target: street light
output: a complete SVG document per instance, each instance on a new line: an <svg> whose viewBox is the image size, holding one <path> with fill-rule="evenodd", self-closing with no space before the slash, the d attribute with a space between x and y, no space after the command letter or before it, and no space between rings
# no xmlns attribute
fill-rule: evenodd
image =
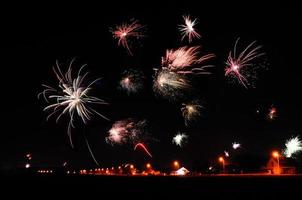
<svg viewBox="0 0 302 200"><path fill-rule="evenodd" d="M146 166L147 169L151 169L151 167L152 167L150 163L147 163Z"/></svg>
<svg viewBox="0 0 302 200"><path fill-rule="evenodd" d="M224 175L225 171L225 161L223 157L219 157L218 161L221 163L222 163L223 173Z"/></svg>
<svg viewBox="0 0 302 200"><path fill-rule="evenodd" d="M281 171L280 170L280 164L279 159L280 155L278 151L273 151L272 154L273 158L277 159L277 172L279 175Z"/></svg>
<svg viewBox="0 0 302 200"><path fill-rule="evenodd" d="M174 161L173 164L173 165L176 170L179 169L179 165L180 166L178 161Z"/></svg>

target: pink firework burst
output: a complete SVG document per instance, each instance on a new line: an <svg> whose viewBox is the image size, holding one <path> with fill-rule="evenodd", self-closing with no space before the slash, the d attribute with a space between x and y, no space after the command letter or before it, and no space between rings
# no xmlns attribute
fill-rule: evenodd
<svg viewBox="0 0 302 200"><path fill-rule="evenodd" d="M144 85L144 75L142 72L135 69L130 69L123 72L122 77L119 83L119 88L126 91L128 95L136 93L143 89Z"/></svg>
<svg viewBox="0 0 302 200"><path fill-rule="evenodd" d="M128 143L133 144L135 144L145 139L146 130L146 120L143 120L139 121L134 119L128 118L130 119L121 120L114 123L109 131L109 134L107 138L106 136L106 142L112 145L116 144L120 144L120 145Z"/></svg>
<svg viewBox="0 0 302 200"><path fill-rule="evenodd" d="M120 46L120 45L127 49L130 55L133 55L128 42L131 38L135 38L138 39L144 37L143 31L142 31L145 26L140 24L138 21L139 20L133 20L135 21L129 23L125 23L121 25L118 25L114 28L111 31L113 35L113 38L118 40L118 46Z"/></svg>
<svg viewBox="0 0 302 200"><path fill-rule="evenodd" d="M163 69L167 69L171 72L174 72L180 74L208 74L210 73L206 71L207 68L212 67L214 66L212 65L204 65L204 63L215 56L214 54L208 54L201 56L200 53L200 46L189 47L185 46L175 50L167 50L166 53L165 57L162 57L162 67Z"/></svg>
<svg viewBox="0 0 302 200"><path fill-rule="evenodd" d="M179 30L182 36L182 40L184 40L185 37L188 37L189 43L191 43L193 38L197 38L197 39L201 38L201 35L195 31L194 27L197 23L197 19L196 17L193 21L191 20L189 15L187 16L183 16L184 24L179 25Z"/></svg>
<svg viewBox="0 0 302 200"><path fill-rule="evenodd" d="M249 84L248 77L252 75L250 74L249 73L248 67L252 67L253 64L252 61L257 58L264 55L264 53L259 53L259 49L263 46L257 45L259 46L254 47L256 41L254 41L247 46L238 56L236 53L237 49L237 45L240 38L238 38L235 43L233 51L230 51L228 57L227 62L226 60L225 76L230 76L236 78L246 89L250 83Z"/></svg>

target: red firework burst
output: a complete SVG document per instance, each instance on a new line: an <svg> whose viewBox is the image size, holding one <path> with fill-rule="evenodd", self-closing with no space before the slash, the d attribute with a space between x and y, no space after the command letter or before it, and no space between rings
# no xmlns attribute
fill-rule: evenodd
<svg viewBox="0 0 302 200"><path fill-rule="evenodd" d="M113 35L113 38L118 40L118 46L120 46L120 45L127 49L130 55L133 55L128 42L131 38L135 38L138 39L144 37L142 30L145 26L141 25L138 21L139 20L134 20L134 21L129 23L125 23L121 25L118 25L113 29L111 31Z"/></svg>

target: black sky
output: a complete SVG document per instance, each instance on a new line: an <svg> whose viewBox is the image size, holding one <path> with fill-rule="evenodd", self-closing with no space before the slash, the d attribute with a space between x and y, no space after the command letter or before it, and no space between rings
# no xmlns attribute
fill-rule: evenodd
<svg viewBox="0 0 302 200"><path fill-rule="evenodd" d="M0 143L0 165L5 166L20 166L24 164L24 155L28 152L32 152L35 165L50 166L61 165L65 160L76 166L94 165L86 148L81 133L86 132L99 162L108 166L130 161L138 162L148 160L144 153L134 152L131 146L113 147L105 143L104 137L114 121L130 117L148 120L150 133L160 141L148 144L154 157L153 161L163 165L174 159L179 159L189 164L196 160L207 162L216 158L235 141L242 143L246 152L267 155L272 148L281 148L285 140L293 135L301 134L301 80L300 76L301 16L298 6L280 3L265 4L257 1L222 4L218 2L193 2L181 3L150 3L146 2L109 5L73 5L49 4L32 6L28 4L3 7L0 16L1 32L0 44L1 72L1 107L2 125ZM187 98L199 97L205 106L202 118L192 127L185 128L179 108L181 101L171 102L154 96L152 89L153 68L159 66L161 57L166 49L179 47L188 44L182 41L176 26L182 22L182 14L188 14L199 19L198 29L203 37L192 44L202 45L204 49L217 55L212 75L199 77L194 83L197 90ZM74 133L77 146L76 150L70 149L64 120L55 125L55 120L45 121L46 115L43 111L44 102L37 99L37 94L42 90L41 83L55 85L55 80L51 68L57 59L62 63L67 63L74 57L78 65L87 63L92 77L105 77L96 87L97 95L106 99L110 104L101 111L112 120L108 122L97 118L85 127L79 123L78 128ZM248 90L237 84L230 84L224 77L224 62L237 37L246 45L254 40L263 45L269 65L267 70L259 74L255 89ZM112 38L109 28L132 18L138 19L142 24L147 24L147 37L134 47L134 56L129 56L125 50L116 46L116 42ZM117 89L118 81L123 70L131 67L141 69L147 78L144 91L137 95L129 96ZM172 137L178 130L188 133L191 139L187 146L181 149L171 144ZM270 123L265 117L273 104L278 110L278 118ZM260 109L260 114L256 114L256 109Z"/></svg>

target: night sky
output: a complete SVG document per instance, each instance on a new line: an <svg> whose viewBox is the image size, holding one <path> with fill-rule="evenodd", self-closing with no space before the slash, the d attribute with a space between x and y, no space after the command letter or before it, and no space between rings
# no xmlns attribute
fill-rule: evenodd
<svg viewBox="0 0 302 200"><path fill-rule="evenodd" d="M231 143L237 141L245 148L237 153L267 156L273 148L280 149L284 147L285 140L292 136L302 135L301 118L301 77L300 73L301 63L301 12L298 6L290 4L284 5L279 2L265 5L259 2L221 4L217 2L194 4L186 1L182 4L168 3L146 3L142 1L134 7L134 3L125 4L85 6L79 5L30 5L14 7L10 6L2 8L6 12L0 12L1 36L0 41L1 75L1 113L0 166L5 168L23 166L25 153L32 152L34 166L61 166L65 160L73 167L95 166L86 147L82 134L86 134L97 159L104 166L111 166L126 162L139 162L151 161L162 166L169 165L170 161L177 159L189 166L194 162L209 163L216 160L227 149L231 149ZM109 122L96 117L85 126L79 121L73 135L76 146L75 150L70 147L66 131L66 117L56 124L54 117L46 123L46 113L42 111L46 103L36 95L43 90L41 84L56 85L56 80L51 68L57 59L62 65L62 70L72 58L76 58L76 67L86 63L93 78L104 77L94 88L94 94L110 102L108 106L98 107L98 111L110 118ZM197 17L199 22L196 28L203 37L199 40L194 40L193 45L202 45L205 52L216 53L215 68L211 69L212 74L195 77L193 82L194 90L183 99L169 101L154 95L152 84L153 69L160 66L161 58L167 49L176 48L189 44L186 40L182 41L178 28L184 14L189 14L193 17ZM238 36L241 44L245 46L255 40L263 46L267 69L260 72L255 83L255 88L245 89L241 84L229 82L224 76L224 63ZM156 139L147 144L154 157L150 159L141 151L133 151L133 146L129 145L111 147L104 141L113 122L130 117L148 120L148 132ZM135 44L133 50L134 56L129 56L126 50L117 46L108 29L133 18L138 19L141 23L147 25L146 33L147 37ZM118 89L118 83L124 70L134 68L142 70L146 77L144 90L137 94L128 96L125 92ZM204 107L201 118L192 126L185 127L180 110L181 102L199 98ZM172 137L179 131L187 133L190 137L187 145L180 149L171 143ZM274 121L268 121L266 117L272 104L277 108L278 116Z"/></svg>

